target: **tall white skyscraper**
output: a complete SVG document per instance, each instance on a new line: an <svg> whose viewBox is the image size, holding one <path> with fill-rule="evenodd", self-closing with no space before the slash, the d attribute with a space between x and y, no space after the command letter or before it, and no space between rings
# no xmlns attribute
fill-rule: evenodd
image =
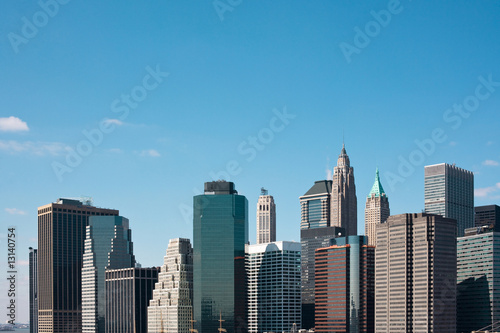
<svg viewBox="0 0 500 333"><path fill-rule="evenodd" d="M189 333L191 326L193 287L193 250L189 239L178 238L170 240L164 260L164 263L158 276L158 281L153 292L153 297L148 308L148 333Z"/></svg>
<svg viewBox="0 0 500 333"><path fill-rule="evenodd" d="M378 167L376 171L375 181L371 190L367 197L365 209L365 235L368 236L368 245L376 246L376 225L382 223L390 216L390 212L388 198L381 184L379 176L379 172Z"/></svg>
<svg viewBox="0 0 500 333"><path fill-rule="evenodd" d="M257 243L267 243L276 241L276 207L273 196L268 195L268 191L263 188L261 190L261 194L259 197L257 205Z"/></svg>
<svg viewBox="0 0 500 333"><path fill-rule="evenodd" d="M105 333L105 317L106 313L105 294L105 272L106 268L129 268L135 266L135 258L133 254L133 245L131 239L131 232L128 219L120 216L90 216L88 225L86 228L85 248L83 256L82 281L82 333Z"/></svg>
<svg viewBox="0 0 500 333"><path fill-rule="evenodd" d="M299 327L301 319L301 275L300 258L301 244L297 242L278 241L247 246L247 252L246 256L248 280L248 332L252 333L263 332L289 332L295 323Z"/></svg>
<svg viewBox="0 0 500 333"><path fill-rule="evenodd" d="M341 227L345 229L346 236L357 235L357 201L353 167L350 166L350 161L343 144L341 152L338 159L337 165L333 171L333 177L331 199L331 226Z"/></svg>
<svg viewBox="0 0 500 333"><path fill-rule="evenodd" d="M424 187L425 197L425 212L440 215L457 220L457 236L462 238L465 229L474 227L474 177L473 172L445 163L440 164L425 166L425 183Z"/></svg>

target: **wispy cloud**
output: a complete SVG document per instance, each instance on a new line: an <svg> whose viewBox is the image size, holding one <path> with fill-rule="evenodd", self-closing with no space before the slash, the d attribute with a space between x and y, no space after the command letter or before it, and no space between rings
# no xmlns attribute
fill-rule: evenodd
<svg viewBox="0 0 500 333"><path fill-rule="evenodd" d="M159 157L162 155L156 150L154 149L148 149L150 150L144 150L139 153L140 156Z"/></svg>
<svg viewBox="0 0 500 333"><path fill-rule="evenodd" d="M330 164L330 159L331 158L327 157L327 161L325 169L326 177L327 180L331 180L333 176L333 172L331 167Z"/></svg>
<svg viewBox="0 0 500 333"><path fill-rule="evenodd" d="M29 261L27 260L18 260L17 263L18 266L29 266Z"/></svg>
<svg viewBox="0 0 500 333"><path fill-rule="evenodd" d="M492 160L486 160L482 162L482 165L487 166L499 166L500 164L499 162Z"/></svg>
<svg viewBox="0 0 500 333"><path fill-rule="evenodd" d="M453 147L457 146L458 143L455 141L451 141L450 140L449 145Z"/></svg>
<svg viewBox="0 0 500 333"><path fill-rule="evenodd" d="M500 182L498 183L497 183L493 186L483 188L479 188L474 190L474 195L477 197L484 198L488 197L492 194L494 194L499 191L500 191Z"/></svg>
<svg viewBox="0 0 500 333"><path fill-rule="evenodd" d="M107 125L112 124L118 126L120 126L124 124L125 123L118 119L107 119L103 120L103 123Z"/></svg>
<svg viewBox="0 0 500 333"><path fill-rule="evenodd" d="M10 214L13 215L26 215L26 212L16 208L5 208L5 211Z"/></svg>
<svg viewBox="0 0 500 333"><path fill-rule="evenodd" d="M55 156L61 155L61 154L70 150L71 148L63 143L55 142L35 142L31 141L21 142L14 140L0 140L0 151L2 151L13 154L18 153L27 153L42 156L48 155Z"/></svg>
<svg viewBox="0 0 500 333"><path fill-rule="evenodd" d="M119 148L112 148L108 150L108 152L116 154L120 154L123 153L123 150Z"/></svg>
<svg viewBox="0 0 500 333"><path fill-rule="evenodd" d="M23 121L19 118L12 116L4 118L0 118L0 131L7 132L29 131L29 129L26 122Z"/></svg>

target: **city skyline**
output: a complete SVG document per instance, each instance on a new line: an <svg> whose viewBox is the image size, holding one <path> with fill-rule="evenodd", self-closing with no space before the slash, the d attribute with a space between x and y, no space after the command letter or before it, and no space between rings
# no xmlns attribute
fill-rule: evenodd
<svg viewBox="0 0 500 333"><path fill-rule="evenodd" d="M36 208L62 197L93 196L95 206L119 209L121 214L129 219L134 238L136 259L145 267L160 266L169 238L192 238L192 197L203 192L202 182L224 178L237 184L239 193L249 198L249 238L252 244L256 241L256 206L261 186L269 190L276 202L277 240L300 241L300 208L299 199L315 181L330 179L345 134L345 144L355 172L358 200L358 234L363 234L364 198L373 184L373 170L379 166L381 181L390 200L391 214L421 211L424 207L424 166L446 162L474 172L476 206L500 204L500 136L498 132L500 97L499 47L500 12L495 1L426 4L401 0L389 22L360 47L361 35L388 7L388 0L366 3L298 2L291 4L283 1L261 4L244 1L221 14L209 2L195 5L179 2L146 4L61 2L27 38L23 34L44 9L36 2L5 3L1 12L0 43L4 60L0 64L0 88L4 91L0 115L0 152L2 177L0 241L6 241L6 226L17 227L17 243L19 322L28 322L28 258L28 247L37 248ZM66 165L61 182L52 165ZM86 155L73 156L68 165L69 151L78 149ZM0 287L0 302L6 302L4 285ZM26 40L13 45L12 33ZM349 55L345 45L351 45L358 51Z"/></svg>

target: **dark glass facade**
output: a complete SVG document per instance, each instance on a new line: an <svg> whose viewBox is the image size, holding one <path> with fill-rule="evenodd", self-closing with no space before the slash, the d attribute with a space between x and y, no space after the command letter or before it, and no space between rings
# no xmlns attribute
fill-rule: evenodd
<svg viewBox="0 0 500 333"><path fill-rule="evenodd" d="M313 199L315 200L310 200L307 202L308 208L308 214L309 228L317 228L321 227L322 213L322 203L320 199Z"/></svg>
<svg viewBox="0 0 500 333"><path fill-rule="evenodd" d="M222 324L228 333L247 332L246 313L246 283L245 260L245 245L248 241L248 203L245 197L237 194L232 183L218 181L205 184L205 195L194 196L194 245L193 249L194 289L194 316L196 321L195 325L199 333L217 332L219 325L219 315L224 320Z"/></svg>
<svg viewBox="0 0 500 333"><path fill-rule="evenodd" d="M475 206L475 227L477 228L488 225L489 226L493 226L495 232L500 232L500 206L496 205L489 205L485 206Z"/></svg>
<svg viewBox="0 0 500 333"><path fill-rule="evenodd" d="M158 280L159 267L147 268L108 269L105 271L106 313L106 333L148 333L147 307L152 297L155 284Z"/></svg>
<svg viewBox="0 0 500 333"><path fill-rule="evenodd" d="M38 333L38 289L37 276L38 278L37 250L30 247L29 250L29 292L30 314L29 312L30 320L30 333Z"/></svg>
<svg viewBox="0 0 500 333"><path fill-rule="evenodd" d="M469 229L465 236L457 239L457 332L485 331L486 327L490 331L497 331L500 320L500 279L500 232L495 232L491 223L488 227Z"/></svg>

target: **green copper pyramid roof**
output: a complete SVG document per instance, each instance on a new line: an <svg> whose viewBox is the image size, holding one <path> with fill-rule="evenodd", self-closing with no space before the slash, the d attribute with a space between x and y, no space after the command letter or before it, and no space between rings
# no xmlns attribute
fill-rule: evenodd
<svg viewBox="0 0 500 333"><path fill-rule="evenodd" d="M385 194L384 190L381 184L379 176L379 171L377 166L376 172L375 181L369 194L368 197L371 197L374 193L376 197L378 197L382 194L386 195Z"/></svg>

